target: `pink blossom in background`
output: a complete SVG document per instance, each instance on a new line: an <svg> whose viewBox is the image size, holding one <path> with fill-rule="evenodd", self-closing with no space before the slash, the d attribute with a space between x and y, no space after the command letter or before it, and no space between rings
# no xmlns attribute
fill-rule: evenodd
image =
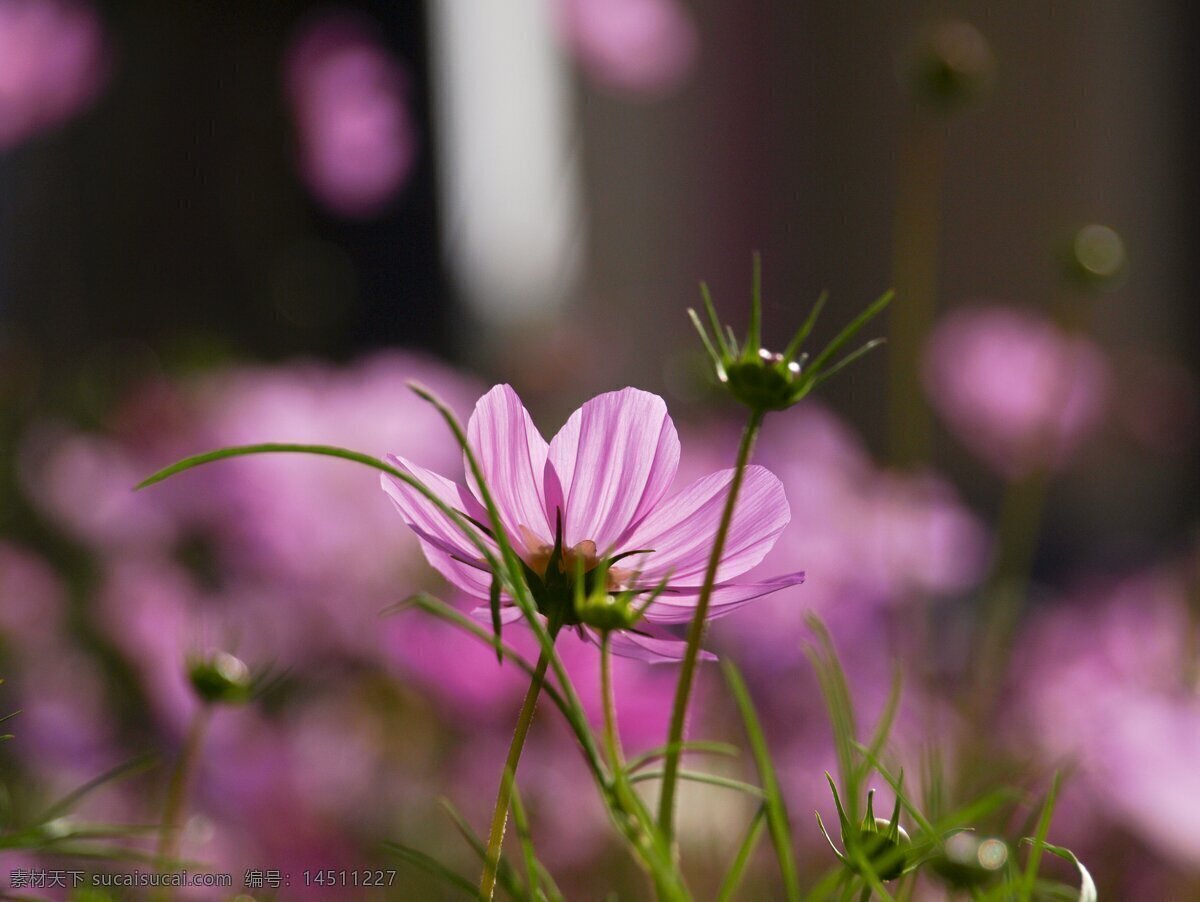
<svg viewBox="0 0 1200 902"><path fill-rule="evenodd" d="M337 445L380 456L390 451L421 458L440 468L458 467L462 452L439 414L408 387L410 379L431 387L454 409L466 413L481 390L477 382L427 357L414 353L383 352L344 367L315 363L237 368L207 379L194 390L197 422L193 449L273 441ZM413 546L398 540L391 506L380 501L374 476L365 468L342 461L299 455L278 455L223 463L219 472L189 474L214 481L232 520L228 554L251 554L247 566L336 591L339 584L391 604L401 600L402 576L412 577L414 558L402 552Z"/></svg>
<svg viewBox="0 0 1200 902"><path fill-rule="evenodd" d="M1019 647L1011 674L1017 690L1012 715L1012 740L1025 755L1034 750L1051 763L1075 763L1072 792L1099 816L1072 822L1070 838L1081 846L1107 831L1124 830L1140 836L1146 844L1186 867L1200 866L1200 815L1194 802L1200 795L1200 693L1196 682L1200 624L1189 610L1188 588L1178 575L1164 569L1127 579L1114 586L1100 581L1076 593L1071 600L1033 618Z"/></svg>
<svg viewBox="0 0 1200 902"><path fill-rule="evenodd" d="M333 12L307 21L293 38L285 54L285 86L297 129L300 174L316 199L334 213L353 218L376 216L393 200L407 182L417 158L419 142L410 107L408 72L382 41L372 20L351 12Z"/></svg>
<svg viewBox="0 0 1200 902"><path fill-rule="evenodd" d="M712 538L717 528L733 471L715 471L668 497L679 463L680 443L663 401L657 396L630 388L597 396L576 411L548 445L511 387L499 384L480 399L466 429L511 546L539 576L546 572L560 519L564 568L577 563L588 571L600 560L620 556L620 566L608 572L613 590L651 590L667 576L671 583L646 610L638 630L612 634L613 653L659 661L681 658L684 644L663 630L663 625L689 623L700 591ZM748 601L803 582L800 571L758 583L737 579L761 561L791 518L780 480L762 467L752 466L747 469L711 600L710 616L723 616ZM406 523L417 533L428 561L452 584L487 607L492 577L478 550L440 510L409 485L385 474L381 482ZM465 487L395 455L392 463L422 482L450 506L481 522L489 521L473 479ZM503 616L510 623L521 616L511 599L503 599ZM598 641L593 630L576 625L579 637ZM491 537L484 537L494 556L499 553Z"/></svg>
<svg viewBox="0 0 1200 902"><path fill-rule="evenodd" d="M697 29L687 10L676 0L557 0L557 16L562 41L590 78L603 87L628 95L653 97L668 93L679 86L693 70L698 50Z"/></svg>
<svg viewBox="0 0 1200 902"><path fill-rule="evenodd" d="M829 629L838 648L852 691L861 731L869 731L885 705L897 660L912 660L911 649L904 644L916 601L934 602L970 591L983 578L988 561L988 533L946 482L929 473L905 474L889 471L874 463L861 438L841 419L818 403L808 401L767 419L753 457L781 479L792 510L792 523L760 566L774 573L803 563L808 574L802 597L771 596L756 602L755 616L729 617L713 625L713 646L740 666L759 706L775 754L782 787L794 812L820 811L832 821L836 819L824 771L836 771L830 726L814 673L802 649L815 638L805 623L806 614L817 613ZM955 715L926 690L924 676L907 669L902 704L894 727L895 751L918 774L922 747L954 735ZM739 432L733 424L713 423L695 427L686 434L683 470L691 475L732 457ZM797 829L797 842L817 850L825 841L815 829ZM880 804L890 800L885 783L875 780Z"/></svg>
<svg viewBox="0 0 1200 902"><path fill-rule="evenodd" d="M71 118L89 105L104 88L108 73L108 57L102 25L93 7L82 0L0 0L0 151L14 146L38 133L55 127Z"/></svg>
<svg viewBox="0 0 1200 902"><path fill-rule="evenodd" d="M26 653L36 653L39 648L53 644L64 628L67 598L66 588L50 565L38 555L12 543L0 541L0 641L14 645Z"/></svg>
<svg viewBox="0 0 1200 902"><path fill-rule="evenodd" d="M873 609L901 609L915 598L953 597L979 584L988 562L988 532L945 481L932 474L899 474L880 468L871 459L859 435L821 405L809 401L767 420L755 452L755 460L780 478L792 509L792 524L765 559L762 567L776 573L804 565L808 574L802 601L781 596L756 602L762 616L735 618L722 622L715 634L757 650L754 666L766 668L773 661L790 669L798 660L799 641L808 633L802 623L808 611L827 617L853 609L866 618ZM699 472L731 457L738 436L734 426L713 424L687 434L685 472Z"/></svg>
<svg viewBox="0 0 1200 902"><path fill-rule="evenodd" d="M1062 467L1085 438L1098 426L1105 411L1108 389L1108 366L1100 349L1085 337L1066 334L1048 320L1032 312L1011 307L989 306L963 309L950 314L936 326L927 344L923 376L927 394L936 412L964 445L1009 479L1018 478L1041 466Z"/></svg>

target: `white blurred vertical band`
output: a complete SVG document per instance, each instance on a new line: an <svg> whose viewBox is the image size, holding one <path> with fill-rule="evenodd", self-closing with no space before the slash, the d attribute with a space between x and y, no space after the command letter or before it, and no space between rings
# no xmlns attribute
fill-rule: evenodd
<svg viewBox="0 0 1200 902"><path fill-rule="evenodd" d="M444 242L457 287L485 325L502 326L552 314L570 296L579 273L582 241L581 194L576 156L572 148L569 76L553 35L551 0L429 0L433 81Z"/></svg>

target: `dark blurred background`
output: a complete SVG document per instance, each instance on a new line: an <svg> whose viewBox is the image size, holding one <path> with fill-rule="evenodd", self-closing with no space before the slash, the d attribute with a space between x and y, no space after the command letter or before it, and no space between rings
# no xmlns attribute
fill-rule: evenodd
<svg viewBox="0 0 1200 902"><path fill-rule="evenodd" d="M435 631L375 614L412 589L437 586L373 481L308 461L230 468L133 497L126 487L171 459L220 444L290 438L401 452L449 474L461 456L436 419L403 388L413 374L440 387L463 412L491 381L512 381L547 436L590 394L631 384L665 395L697 468L726 466L737 411L715 391L687 316L702 278L740 335L749 307L753 252L762 251L766 344L781 349L822 292L830 292L819 343L891 286L898 298L866 334L890 338L795 411L767 420L759 458L785 481L794 519L773 560L810 571L804 590L729 625L779 746L798 812L826 803L830 745L812 676L798 654L809 609L830 621L860 704L879 710L897 657L909 672L901 740L957 742L933 715L960 714L976 656L994 646L1005 685L992 743L1025 766L1020 785L1040 794L1063 759L1080 762L1075 794L1055 826L1133 898L1192 898L1200 856L1193 810L1200 641L1197 585L1197 271L1200 14L1183 2L731 3L714 0L466 0L353 2L0 0L0 675L7 679L0 711L25 709L0 757L28 811L44 784L68 790L132 752L177 756L190 692L179 661L209 624L250 623L241 653L296 670L292 696L222 720L196 791L199 853L214 861L316 860L351 861L328 838L377 854L377 840L432 830L437 785L487 803L522 688ZM583 823L553 742L538 768L547 843L580 885L615 870L567 829ZM671 690L661 671L627 670L642 745L659 742ZM1078 229L1098 222L1116 231L1120 262L1101 277L1080 268ZM1019 636L1006 637L979 613L1032 573ZM155 792L138 789L101 813L124 824L156 821ZM695 812L695 846L730 832L738 811L726 802ZM959 313L989 312L954 334L931 379L926 340ZM1104 378L1080 374L1065 331L1088 337ZM1074 423L1066 412L1076 390L1091 408ZM984 780L997 781L994 761L966 759ZM313 832L279 830L298 809Z"/></svg>
<svg viewBox="0 0 1200 902"><path fill-rule="evenodd" d="M563 278L531 269L489 296L495 261L472 275L462 261L492 232L454 247L479 185L460 189L449 213L448 161L512 154L522 142L499 140L493 149L439 117L435 74L438 37L455 29L417 3L274 3L96 5L93 55L74 70L95 92L58 120L11 138L0 151L0 326L9 417L81 404L95 415L143 370L197 367L228 358L344 357L379 345L427 346L487 375L582 392L629 382L679 394L694 343L683 315L703 277L735 323L746 305L751 249L764 252L768 334L781 341L822 289L831 291L829 321L840 321L891 285L899 152L914 115L897 71L920 26L939 14L966 17L988 38L996 61L995 87L975 109L934 123L942 158L938 295L943 309L977 298L1047 307L1066 290L1052 251L1063 233L1096 219L1120 230L1132 262L1125 286L1095 306L1095 331L1114 352L1185 357L1198 315L1188 290L1195 232L1193 21L1182 5L1108 2L836 6L786 2L740 5L696 1L676 9L676 20L624 27L659 55L675 46L674 68L646 66L563 29L564 16L587 28L590 3L560 4L556 63L521 80L482 68L526 51L518 40L475 62L497 128L522 128L522 92L552 76L549 137L559 169L525 174L572 198L558 226L579 258ZM302 148L332 126L310 112L286 68L320 23L342 17L393 64L410 160L370 204L340 208L306 182ZM1136 555L1185 524L1196 507L1195 469L1185 457L1148 466L1116 450L1064 486L1078 541ZM885 356L879 353L830 386L829 398L885 453ZM542 195L502 182L512 170L499 161L495 204L519 205ZM471 36L458 35L440 47L462 72L472 72ZM940 442L941 464L968 478L971 464ZM534 300L505 307L506 290Z"/></svg>

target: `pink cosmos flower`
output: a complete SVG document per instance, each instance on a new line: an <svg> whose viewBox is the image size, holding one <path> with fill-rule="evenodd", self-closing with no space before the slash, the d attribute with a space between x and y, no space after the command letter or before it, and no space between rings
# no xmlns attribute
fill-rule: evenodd
<svg viewBox="0 0 1200 902"><path fill-rule="evenodd" d="M367 218L381 213L406 184L417 160L419 141L409 98L409 75L404 65L383 44L372 22L342 11L322 15L304 26L286 53L286 85L298 132L301 175L316 199L333 213L350 218Z"/></svg>
<svg viewBox="0 0 1200 902"><path fill-rule="evenodd" d="M699 44L696 26L686 8L675 0L557 0L556 9L561 39L566 47L577 59L589 77L604 88L629 96L653 99L670 93L681 85L694 70Z"/></svg>
<svg viewBox="0 0 1200 902"><path fill-rule="evenodd" d="M1065 334L1052 323L1032 312L1000 306L966 308L950 314L933 331L926 350L924 378L930 402L951 430L971 450L1008 478L1018 478L1042 466L1063 466L1077 447L1099 426L1106 404L1109 378L1106 358L1095 344L1084 337Z"/></svg>
<svg viewBox="0 0 1200 902"><path fill-rule="evenodd" d="M508 542L525 563L535 597L583 637L596 640L595 634L575 618L569 590L564 598L550 598L547 586L580 571L589 574L603 561L608 562L609 589L650 592L666 579L667 589L650 604L637 628L612 635L612 650L617 654L649 660L681 659L685 645L661 629L663 625L687 623L692 618L733 470L716 471L667 498L679 465L680 443L661 397L631 388L597 396L577 410L548 445L510 385L495 386L477 404L466 430L496 504ZM781 481L763 467L751 466L746 471L711 600L710 616L723 616L747 601L802 582L801 571L754 583L736 579L761 561L791 518ZM383 487L421 543L428 561L448 580L471 597L487 602L493 577L476 547L426 497L399 480L384 475ZM394 455L393 464L422 482L446 504L482 524L489 520L473 480L463 486ZM503 619L508 623L522 616L511 599L503 598ZM546 575L560 548L560 574ZM482 537L495 549L492 537Z"/></svg>
<svg viewBox="0 0 1200 902"><path fill-rule="evenodd" d="M77 0L0 0L0 151L13 147L36 134L58 126L91 104L101 92L107 82L109 55L103 25L91 4Z"/></svg>

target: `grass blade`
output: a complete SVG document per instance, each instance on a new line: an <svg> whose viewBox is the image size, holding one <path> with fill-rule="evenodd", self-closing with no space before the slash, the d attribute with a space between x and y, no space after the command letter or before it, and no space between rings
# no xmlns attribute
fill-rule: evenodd
<svg viewBox="0 0 1200 902"><path fill-rule="evenodd" d="M793 853L793 844L787 811L760 722L743 679L733 663L727 660L722 663L722 668L741 715L762 784L767 822L783 879L785 898L792 902L797 902L801 897Z"/></svg>
<svg viewBox="0 0 1200 902"><path fill-rule="evenodd" d="M766 825L766 806L759 808L752 819L732 864L723 881L718 894L718 902L731 902L741 883L746 867Z"/></svg>
<svg viewBox="0 0 1200 902"><path fill-rule="evenodd" d="M398 843L387 842L383 844L387 850L401 859L423 870L427 873L462 891L471 898L479 899L478 891L474 883L454 872L430 856L418 850Z"/></svg>

